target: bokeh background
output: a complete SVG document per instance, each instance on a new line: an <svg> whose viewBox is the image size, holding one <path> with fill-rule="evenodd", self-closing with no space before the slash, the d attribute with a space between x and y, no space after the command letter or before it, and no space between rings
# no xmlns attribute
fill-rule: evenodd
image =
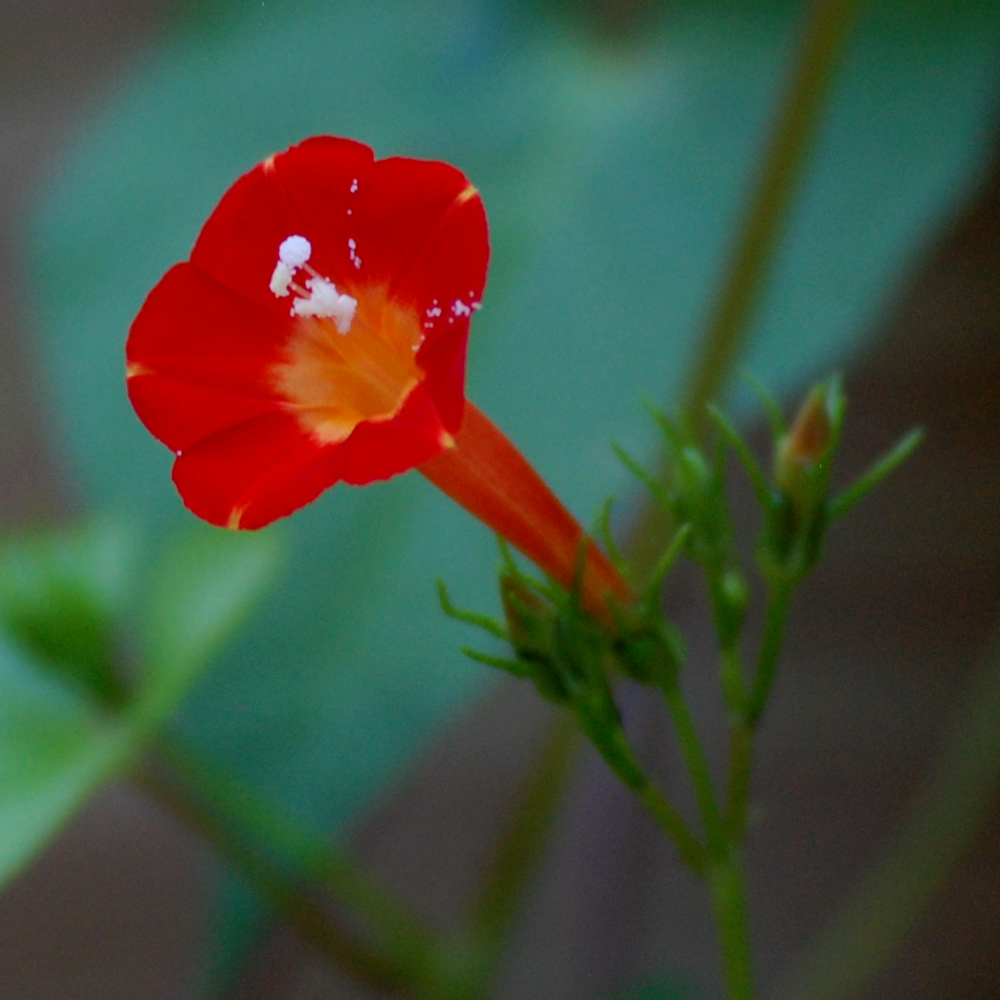
<svg viewBox="0 0 1000 1000"><path fill-rule="evenodd" d="M483 189L494 232L494 270L469 391L501 420L585 518L607 491L623 491L624 521L634 499L605 446L610 437L650 453L640 397L670 400L733 232L802 20L799 3L595 3L279 4L98 0L3 0L0 15L0 514L6 527L64 521L92 509L135 507L153 535L183 516L167 484L168 460L134 423L118 390L123 333L145 290L190 244L207 211L237 172L310 131L346 131L386 152L456 161ZM876 5L854 45L758 329L750 364L788 397L829 363L845 366L851 408L841 472L856 472L913 423L928 429L918 456L832 536L828 560L803 591L761 749L751 852L751 895L763 995L776 993L794 957L834 910L904 816L996 629L1000 589L1000 154L1000 40L992 5ZM474 567L493 556L471 526L432 564L414 532L438 538L456 529L416 482L364 496L341 491L302 516L291 557L328 529L321 555L336 567L307 566L314 591L361 574L372 595L361 618L381 628L374 653L322 627L337 601L280 597L263 650L291 652L285 678L226 658L181 715L186 732L336 832L437 921L452 923L546 719L530 692L435 654L469 639L445 623L405 661L368 664L407 640L406 625L384 617L423 578L428 600L405 613L423 628L435 574L456 585L465 605L491 600ZM0 897L0 997L198 998L207 987L249 1000L359 996L253 911L198 841L125 784L107 788ZM596 998L627 982L668 974L708 996L718 988L711 928L700 888L676 869L653 828L590 756L583 756L545 869L504 974L503 997ZM989 823L914 935L869 993L881 999L1000 996L1000 821L994 801ZM710 648L695 583L681 578L668 598L692 642L691 692L706 726L719 730L711 695ZM648 757L669 784L675 765L656 705L627 690L624 711ZM359 524L386 543L370 581L336 535ZM353 778L323 768L346 745Z"/></svg>

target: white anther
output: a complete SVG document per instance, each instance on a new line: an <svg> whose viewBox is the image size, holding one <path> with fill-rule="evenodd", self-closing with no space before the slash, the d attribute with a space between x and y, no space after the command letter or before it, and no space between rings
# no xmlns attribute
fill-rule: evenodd
<svg viewBox="0 0 1000 1000"><path fill-rule="evenodd" d="M270 289L275 296L284 297L288 296L290 287L296 270L306 264L311 255L311 245L305 237L298 235L291 235L280 244L278 252L279 259L275 267L270 280Z"/></svg>
<svg viewBox="0 0 1000 1000"><path fill-rule="evenodd" d="M293 269L303 266L310 258L312 250L310 242L305 237L298 235L291 235L282 242L279 248L279 258L282 263Z"/></svg>
<svg viewBox="0 0 1000 1000"><path fill-rule="evenodd" d="M296 299L292 306L291 314L303 317L330 318L334 319L339 334L347 334L350 328L357 308L357 300L348 295L339 293L334 283L322 277L307 279L306 285L309 290L308 297Z"/></svg>
<svg viewBox="0 0 1000 1000"><path fill-rule="evenodd" d="M270 280L270 289L275 296L281 297L285 297L289 295L289 287L293 279L294 271L281 261L279 260L275 267Z"/></svg>

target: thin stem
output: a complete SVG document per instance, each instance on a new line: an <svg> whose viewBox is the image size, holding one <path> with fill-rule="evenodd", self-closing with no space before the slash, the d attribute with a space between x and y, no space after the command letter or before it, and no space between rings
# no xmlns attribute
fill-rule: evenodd
<svg viewBox="0 0 1000 1000"><path fill-rule="evenodd" d="M707 404L720 396L745 345L756 307L762 295L810 145L816 136L835 71L861 0L815 0L785 101L781 109L757 185L752 194L744 223L736 241L710 316L699 342L700 346L689 376L682 409L698 437L703 437L708 423ZM673 530L671 515L660 503L647 502L631 528L629 549L635 578L641 583L648 575ZM666 462L661 458L658 479L662 480Z"/></svg>
<svg viewBox="0 0 1000 1000"><path fill-rule="evenodd" d="M695 873L703 876L707 873L709 857L705 847L690 829L681 814L652 782L635 757L622 730L618 729L610 732L591 726L583 716L579 715L583 727L595 747L624 785L631 789L666 835L673 841L683 862Z"/></svg>
<svg viewBox="0 0 1000 1000"><path fill-rule="evenodd" d="M738 643L735 643L720 650L720 655L722 662L720 677L721 685L727 710L731 718L742 718L746 712L747 696L744 685L742 657Z"/></svg>
<svg viewBox="0 0 1000 1000"><path fill-rule="evenodd" d="M726 833L707 760L691 715L680 688L676 683L663 687L664 697L677 734L683 756L690 776L710 853L717 857L725 853Z"/></svg>
<svg viewBox="0 0 1000 1000"><path fill-rule="evenodd" d="M485 996L496 975L511 930L531 886L531 881L551 834L580 744L580 731L573 716L567 712L556 712L538 757L524 783L482 881L467 935L472 962L467 974L453 995L453 1000Z"/></svg>
<svg viewBox="0 0 1000 1000"><path fill-rule="evenodd" d="M810 148L818 130L840 57L860 0L815 0L787 96L781 109L756 188L751 198L748 214L725 275L694 365L684 409L699 433L705 431L707 403L715 399L727 380L745 344L757 305L761 299Z"/></svg>
<svg viewBox="0 0 1000 1000"><path fill-rule="evenodd" d="M710 895L718 932L727 1000L753 1000L754 995L751 946L746 903L745 882L741 851L734 847L727 857L713 865L709 872Z"/></svg>
<svg viewBox="0 0 1000 1000"><path fill-rule="evenodd" d="M174 777L153 766L145 766L135 776L138 784L165 807L193 828L263 895L270 905L282 914L302 940L338 968L372 989L430 999L434 994L427 986L423 976L401 967L376 950L362 943L327 911L313 893L258 851L247 844L199 798Z"/></svg>
<svg viewBox="0 0 1000 1000"><path fill-rule="evenodd" d="M362 918L382 950L403 965L417 968L440 950L440 942L431 928L397 898L376 882L346 853L324 837L297 822L254 789L197 749L173 737L161 736L155 748L159 760L169 767L173 780L182 784L202 802L211 803L218 824L263 847L304 883L330 892L337 901Z"/></svg>
<svg viewBox="0 0 1000 1000"><path fill-rule="evenodd" d="M682 860L695 874L704 875L707 865L705 848L689 829L680 813L650 781L635 790L637 796L660 827L674 843Z"/></svg>
<svg viewBox="0 0 1000 1000"><path fill-rule="evenodd" d="M742 720L737 720L732 723L730 735L729 770L729 782L727 800L726 817L727 833L734 843L742 843L747 828L752 778L753 752L753 729Z"/></svg>
<svg viewBox="0 0 1000 1000"><path fill-rule="evenodd" d="M794 585L794 581L782 578L770 584L764 627L753 684L746 705L745 718L751 730L756 726L765 707L775 680L780 652L783 644Z"/></svg>
<svg viewBox="0 0 1000 1000"><path fill-rule="evenodd" d="M841 910L808 949L779 996L785 1000L851 1000L867 995L870 982L894 955L968 851L996 803L1000 771L1000 645L994 646L981 674L974 679L932 771L902 827L863 880L848 897Z"/></svg>

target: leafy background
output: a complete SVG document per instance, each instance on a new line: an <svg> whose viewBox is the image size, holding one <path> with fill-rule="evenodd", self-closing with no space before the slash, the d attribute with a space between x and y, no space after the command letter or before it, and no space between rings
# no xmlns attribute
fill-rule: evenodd
<svg viewBox="0 0 1000 1000"><path fill-rule="evenodd" d="M475 322L469 394L506 429L583 520L591 517L606 494L630 489L608 448L609 438L648 455L653 439L639 399L670 400L678 386L752 176L799 22L797 3L696 3L658 9L638 34L604 42L551 6L420 1L404 4L285 4L200 10L135 71L124 94L96 110L43 197L33 227L31 267L60 434L89 507L126 513L156 547L186 518L168 483L169 455L147 437L127 408L121 382L122 337L144 294L171 262L185 256L202 221L232 178L274 150L315 132L347 133L371 143L379 153L442 158L459 164L484 192L495 251L485 307ZM482 688L486 676L455 653L464 637L436 611L432 580L441 575L464 605L490 607L493 540L415 476L363 490L336 489L284 527L287 570L261 612L198 685L178 721L182 730L295 809L334 830L343 830L454 711ZM872 325L915 251L981 172L996 99L997 16L988 2L940 5L871 3L853 44L761 317L749 364L762 379L784 392L848 353ZM250 911L229 908L230 957L245 944L233 915ZM13 666L2 673L16 693L26 674ZM26 731L4 720L4 734Z"/></svg>

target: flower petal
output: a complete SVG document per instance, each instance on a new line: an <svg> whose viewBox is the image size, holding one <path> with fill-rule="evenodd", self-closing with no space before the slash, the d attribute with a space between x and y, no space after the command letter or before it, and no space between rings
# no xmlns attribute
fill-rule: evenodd
<svg viewBox="0 0 1000 1000"><path fill-rule="evenodd" d="M272 413L224 430L203 440L182 454L173 465L173 480L187 507L204 520L220 526L249 529L261 527L304 506L341 478L342 457L338 446L322 446L303 432L294 417L288 414Z"/></svg>
<svg viewBox="0 0 1000 1000"><path fill-rule="evenodd" d="M389 296L416 308L426 340L416 360L428 374L428 384L446 427L455 434L461 422L467 337L471 315L479 307L488 269L489 245L486 217L480 196L464 173L445 163L392 157L366 165L352 158L350 169L344 170L340 141L319 138L306 141L274 159L275 172L303 221L303 234L314 241L313 266L354 295L366 286L385 287Z"/></svg>
<svg viewBox="0 0 1000 1000"><path fill-rule="evenodd" d="M342 477L346 482L356 485L385 479L413 468L441 453L451 442L425 383L420 383L411 391L399 413L388 421L366 421L358 424L350 438L341 445L344 451Z"/></svg>
<svg viewBox="0 0 1000 1000"><path fill-rule="evenodd" d="M281 406L270 373L292 328L290 319L265 313L189 264L180 264L171 269L151 292L131 328L126 350L129 397L135 410L151 433L174 450L184 449L218 431Z"/></svg>
<svg viewBox="0 0 1000 1000"><path fill-rule="evenodd" d="M479 309L485 284L490 250L485 212L480 196L476 192L457 201L394 287L399 299L413 301L421 316L426 338L417 356L417 362L427 373L426 383L437 403L442 420L451 433L457 433L462 420L465 385L466 351L471 315Z"/></svg>
<svg viewBox="0 0 1000 1000"><path fill-rule="evenodd" d="M236 181L206 223L187 262L172 268L150 294L130 330L127 350L129 395L139 416L154 435L178 453L173 479L190 509L213 524L254 528L296 510L341 478L355 485L389 477L430 460L450 445L462 422L466 344L470 319L483 290L489 253L485 214L478 194L461 171L442 163L395 158L375 162L371 148L347 139L317 136L272 157ZM310 277L334 282L337 295L356 299L346 323L292 308L308 292ZM305 238L287 245L297 253L275 277L280 248L291 235Z"/></svg>
<svg viewBox="0 0 1000 1000"><path fill-rule="evenodd" d="M215 279L266 310L278 315L288 313L289 300L275 296L269 288L280 245L289 235L304 235L313 246L312 266L338 284L354 269L349 258L347 243L348 202L352 180L366 173L375 158L369 146L351 140L331 137L315 137L270 158L244 175L228 190L202 230L191 253L191 262Z"/></svg>

